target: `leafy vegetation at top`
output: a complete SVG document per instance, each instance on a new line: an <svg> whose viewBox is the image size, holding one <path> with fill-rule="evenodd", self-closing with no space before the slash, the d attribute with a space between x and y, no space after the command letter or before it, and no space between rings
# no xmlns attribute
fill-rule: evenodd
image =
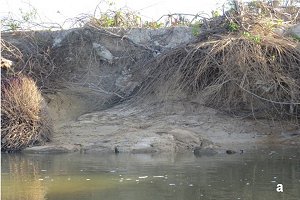
<svg viewBox="0 0 300 200"><path fill-rule="evenodd" d="M299 18L297 14L293 15L287 12L289 16L286 15L282 12L273 9L275 5L278 6L278 1L252 1L243 4L238 0L228 0L227 4L223 5L222 9L212 11L210 16L203 14L197 14L175 13L164 15L157 20L144 21L141 14L138 12L125 7L121 8L117 8L114 0L101 0L94 11L93 15L83 15L73 19L72 27L80 27L88 25L98 27L118 27L126 29L136 27L157 29L162 27L183 26L188 26L192 27L192 33L196 36L200 34L200 28L204 26L209 29L211 28L208 22L226 18L225 26L229 32L250 32L245 25L245 18L251 18L248 16L244 17L246 13L254 14L255 18L265 18L264 25L267 29L272 30L277 27L284 25L287 21L296 20ZM38 28L43 29L61 29L63 26L56 24L46 24L42 22L36 22L40 18L36 9L30 5L28 10L20 10L19 16L17 17L10 15L1 20L2 26L2 31L7 31L30 30ZM293 6L300 1L300 0L289 1L288 0L281 2L281 8L287 8L291 11L299 14L299 7ZM236 13L243 17L238 19L232 16L237 16ZM291 19L291 16L296 16L296 19Z"/></svg>

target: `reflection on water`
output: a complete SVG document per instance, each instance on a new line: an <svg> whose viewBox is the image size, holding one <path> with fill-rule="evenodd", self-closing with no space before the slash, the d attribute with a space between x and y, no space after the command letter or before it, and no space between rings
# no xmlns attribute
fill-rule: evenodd
<svg viewBox="0 0 300 200"><path fill-rule="evenodd" d="M189 200L196 199L249 199L260 200L269 199L274 200L278 199L293 200L300 199L300 149L277 149L254 150L243 154L225 155L218 155L210 157L196 157L192 154L167 155L93 154L60 154L56 155L24 154L2 154L2 169L1 176L2 185L1 200L95 200L103 199L114 200L119 199L124 200L151 199L185 199ZM283 184L284 193L275 192L278 183Z"/></svg>

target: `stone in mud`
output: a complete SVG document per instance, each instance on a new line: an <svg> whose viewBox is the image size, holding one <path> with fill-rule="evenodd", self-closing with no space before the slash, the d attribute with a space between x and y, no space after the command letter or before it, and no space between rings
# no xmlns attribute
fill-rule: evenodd
<svg viewBox="0 0 300 200"><path fill-rule="evenodd" d="M173 135L174 138L176 142L176 149L182 150L186 149L192 149L196 146L200 146L201 144L201 139L193 132L188 130L180 129L173 129L173 130L168 133L172 135Z"/></svg>
<svg viewBox="0 0 300 200"><path fill-rule="evenodd" d="M51 153L67 153L76 151L77 150L73 147L65 146L56 146L52 145L54 146L36 146L27 148L22 151L22 152L27 153L46 153L44 154Z"/></svg>
<svg viewBox="0 0 300 200"><path fill-rule="evenodd" d="M232 154L235 154L237 152L233 150L226 150L226 154L230 154L228 155Z"/></svg>
<svg viewBox="0 0 300 200"><path fill-rule="evenodd" d="M217 154L218 153L215 149L211 148L206 148L196 147L194 150L194 154L196 157L209 156L213 156Z"/></svg>

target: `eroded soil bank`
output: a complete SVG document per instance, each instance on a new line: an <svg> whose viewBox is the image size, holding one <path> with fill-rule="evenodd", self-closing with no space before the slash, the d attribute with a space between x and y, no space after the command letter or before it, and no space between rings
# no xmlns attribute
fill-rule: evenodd
<svg viewBox="0 0 300 200"><path fill-rule="evenodd" d="M248 115L241 112L236 115L226 113L204 106L201 102L186 98L168 99L164 101L154 99L130 100L147 76L150 69L145 68L145 63L170 50L195 40L191 28L182 27L154 30L133 29L128 31L113 29L109 30L95 29L88 27L85 28L54 32L35 32L15 34L4 34L3 38L11 44L18 48L27 59L21 60L7 52L6 57L12 60L25 72L35 78L49 107L49 112L54 124L54 132L52 141L44 146L28 147L24 152L44 153L59 152L116 152L149 153L195 151L205 154L224 153L228 150L238 151L262 145L300 145L300 126L289 121L277 121L269 119L250 119ZM31 68L24 68L29 63Z"/></svg>

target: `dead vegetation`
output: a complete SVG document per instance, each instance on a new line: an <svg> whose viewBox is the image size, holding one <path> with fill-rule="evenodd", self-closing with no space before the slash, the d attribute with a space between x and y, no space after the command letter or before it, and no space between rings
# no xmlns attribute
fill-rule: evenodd
<svg viewBox="0 0 300 200"><path fill-rule="evenodd" d="M147 63L143 69L149 69L148 76L141 87L137 95L141 95L145 98L150 95L156 94L161 100L184 94L190 98L199 98L208 106L235 113L241 113L246 112L248 116L252 115L254 118L261 117L276 119L295 119L297 124L300 116L300 51L295 40L278 34L274 30L287 21L278 22L278 18L274 17L275 10L265 6L264 15L257 14L257 10L244 12L230 11L223 16L211 20L202 30L198 42L174 49ZM293 22L298 21L299 8L292 18Z"/></svg>
<svg viewBox="0 0 300 200"><path fill-rule="evenodd" d="M6 72L4 77L11 77L18 76L24 74L32 78L38 85L41 90L49 88L53 76L59 76L56 72L56 66L51 57L50 44L51 38L50 36L47 40L43 33L44 32L39 33L32 32L16 32L14 37L21 37L22 39L17 43L18 45L11 43L7 40L1 39L1 54L6 58L14 62L13 67Z"/></svg>
<svg viewBox="0 0 300 200"><path fill-rule="evenodd" d="M45 103L34 81L28 77L22 76L7 78L2 78L1 83L1 151L18 151L32 145L40 145L50 140L52 132L51 122L48 116Z"/></svg>

